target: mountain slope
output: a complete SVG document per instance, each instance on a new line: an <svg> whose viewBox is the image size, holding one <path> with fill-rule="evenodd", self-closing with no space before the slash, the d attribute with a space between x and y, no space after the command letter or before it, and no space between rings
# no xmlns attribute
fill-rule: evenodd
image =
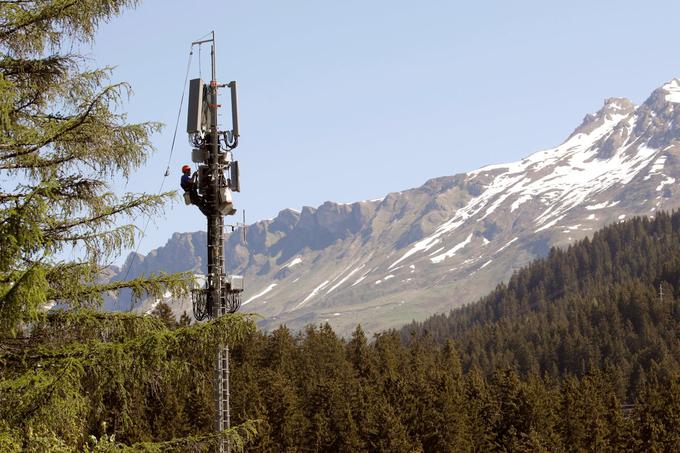
<svg viewBox="0 0 680 453"><path fill-rule="evenodd" d="M513 271L537 257L545 256L551 247L568 245L605 225L636 215L653 215L659 208L672 209L680 205L673 197L680 174L680 81L674 80L653 92L639 107L621 97L606 100L602 109L584 120L561 146L536 153L516 163L487 166L470 173L432 179L419 188L389 194L383 199L346 204L326 203L317 208L304 207L301 212L285 209L275 219L259 222L247 228L246 239L238 230L228 237L225 249L229 271L246 275L244 310L257 312L264 316L261 326L269 328L284 322L294 329L310 322L328 321L340 334L346 334L359 322L370 332L395 326L478 299L500 282L509 279ZM161 269L205 271L205 233L175 234L166 246L137 261L129 275ZM179 312L190 307L186 301L175 306ZM148 303L139 308L147 311Z"/></svg>
<svg viewBox="0 0 680 453"><path fill-rule="evenodd" d="M538 371L556 378L570 375L583 375L593 370L615 367L631 398L646 374L652 372L658 378L666 377L680 370L680 298L680 210L671 215L661 212L655 219L639 218L609 226L565 250L553 249L548 257L532 263L478 302L452 311L447 315L435 315L420 323L412 323L402 329L402 339L409 340L414 333L420 337L426 334L442 345L449 339L456 340L465 369L476 367L490 374L498 367L516 366L523 373Z"/></svg>

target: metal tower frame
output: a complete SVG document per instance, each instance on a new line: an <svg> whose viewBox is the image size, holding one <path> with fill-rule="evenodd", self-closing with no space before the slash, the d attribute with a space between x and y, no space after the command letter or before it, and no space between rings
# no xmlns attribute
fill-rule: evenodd
<svg viewBox="0 0 680 453"><path fill-rule="evenodd" d="M210 120L209 127L194 133L194 144L198 146L200 160L203 165L199 166L198 179L194 178L196 194L191 197L191 204L196 204L207 219L207 273L204 287L192 290L194 316L198 321L217 317L237 311L240 306L242 287L242 277L225 275L224 239L225 190L233 189L238 192L238 174L234 175L236 187L231 186L231 179L226 179L224 175L225 170L233 165L238 172L238 165L226 157L238 144L238 120L235 82L223 85L218 84L216 74L215 35L213 30L210 39L193 42L192 46L211 42L211 80L209 86L207 106ZM229 351L228 344L218 345L216 353L214 394L215 398L215 430L219 433L230 428ZM218 90L222 87L231 87L232 131L223 133L218 130ZM204 112L205 103L192 105L192 98L190 94L189 123L192 115L200 117ZM230 451L230 444L220 439L217 451L221 453ZM231 215L235 212L230 205L226 214ZM201 81L196 85L200 91L204 88ZM202 91L193 99L201 99ZM225 148L221 148L220 137ZM187 131L192 133L188 124Z"/></svg>

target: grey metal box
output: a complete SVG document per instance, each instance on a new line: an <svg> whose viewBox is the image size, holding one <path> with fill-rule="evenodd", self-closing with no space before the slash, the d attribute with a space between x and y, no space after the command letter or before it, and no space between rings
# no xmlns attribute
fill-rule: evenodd
<svg viewBox="0 0 680 453"><path fill-rule="evenodd" d="M192 162L197 163L206 163L208 159L208 154L206 150L200 149L196 149L196 148L192 150Z"/></svg>
<svg viewBox="0 0 680 453"><path fill-rule="evenodd" d="M244 289L244 280L243 276L233 275L227 275L226 278L227 282L230 286L231 291L243 291Z"/></svg>

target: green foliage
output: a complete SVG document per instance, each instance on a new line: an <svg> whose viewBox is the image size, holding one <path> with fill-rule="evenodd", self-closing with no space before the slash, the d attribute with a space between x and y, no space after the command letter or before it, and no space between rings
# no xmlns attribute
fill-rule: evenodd
<svg viewBox="0 0 680 453"><path fill-rule="evenodd" d="M595 370L609 370L616 379L614 385L618 397L632 403L639 388L650 372L664 381L680 372L680 274L680 212L670 214L660 211L654 219L637 218L610 226L564 250L553 249L547 258L535 262L515 274L507 284L502 284L480 302L404 327L401 338L428 335L441 345L451 338L459 345L464 370L478 367L489 376L499 367L516 366L522 374L537 373L557 378L567 375L583 376ZM662 286L663 299L658 290Z"/></svg>
<svg viewBox="0 0 680 453"><path fill-rule="evenodd" d="M263 423L248 450L261 452L300 451L454 452L493 451L549 452L576 451L676 451L680 442L677 431L680 396L680 375L675 374L665 383L649 378L631 409L624 409L616 390L619 379L612 370L593 370L580 377L570 376L558 380L536 374L523 375L513 367L498 368L487 377L475 368L463 373L457 355L462 353L450 342L442 348L430 339L415 337L405 345L401 343L396 332L384 332L368 343L358 328L349 341L339 338L325 325L306 329L304 333L293 337L284 326L269 334L254 332L232 351L232 413L237 423L249 419L259 419Z"/></svg>
<svg viewBox="0 0 680 453"><path fill-rule="evenodd" d="M126 83L110 83L110 68L90 69L74 49L92 39L99 24L138 2L131 0L27 0L0 2L0 189L0 330L16 334L21 326L39 319L46 304L55 300L73 307L88 306L101 302L103 292L131 288L135 296L146 294L159 295L169 290L175 295L186 294L190 275L159 275L106 284L101 284L101 272L111 258L134 243L136 228L124 223L126 219L145 214L158 214L171 192L159 196L130 193L116 196L109 187L113 176L126 178L145 161L152 150L150 136L161 127L156 123L129 124L124 114L119 112L122 101L132 93ZM60 260L71 250L76 250L80 260L71 263Z"/></svg>
<svg viewBox="0 0 680 453"><path fill-rule="evenodd" d="M174 315L170 306L163 302L161 302L152 310L151 315L160 319L167 328L172 329L176 327L178 323Z"/></svg>
<svg viewBox="0 0 680 453"><path fill-rule="evenodd" d="M257 332L251 319L239 314L188 327L168 326L162 316L110 315L86 310L57 312L32 324L21 336L4 340L0 354L0 447L8 449L67 451L212 451L218 436L212 432L214 410L212 385L215 347L225 342L231 345L231 415L235 429L227 433L234 448L260 452L299 451L443 452L508 451L677 451L680 445L677 429L680 411L680 380L672 341L645 340L630 332L644 332L648 338L669 338L679 324L645 282L656 275L636 260L634 241L645 244L644 228L634 226L635 236L619 242L631 251L608 261L617 265L599 273L598 281L606 282L595 304L586 291L594 281L578 267L571 270L581 281L572 296L543 302L530 288L512 282L498 289L509 304L532 300L536 305L528 312L492 304L500 294L494 293L480 303L478 313L471 307L459 312L463 323L452 339L417 331L407 336L395 331L382 332L369 341L359 326L348 341L337 336L328 325L312 326L295 335L284 326L270 333ZM547 268L564 265L551 262L582 250L577 246L519 272L518 281L530 280L539 293L553 289ZM543 368L538 352L550 350L557 356L565 349L576 372L562 366ZM657 257L653 260L665 273L667 304L674 306L675 283L673 266ZM610 275L616 269L625 279L627 267L640 275L638 286L627 286ZM605 293L625 315L618 315L606 302ZM607 229L588 242L598 244L608 235ZM622 325L625 345L614 335ZM660 216L660 224L669 235L665 222L674 218ZM671 251L680 237L664 244ZM636 363L633 373L627 374L629 363ZM495 335L487 338L487 329L494 329ZM559 284L576 285L567 278ZM549 318L538 323L542 312Z"/></svg>
<svg viewBox="0 0 680 453"><path fill-rule="evenodd" d="M402 332L382 332L369 342L359 326L348 341L337 337L327 325L310 328L294 337L284 326L269 334L255 333L233 351L233 395L233 409L237 419L261 418L263 425L251 451L540 451L677 451L680 445L677 429L680 397L679 305L680 271L680 214L659 213L655 220L639 219L611 226L565 251L553 250L547 259L534 262L477 304L405 328ZM660 284L665 289L662 301L657 290Z"/></svg>
<svg viewBox="0 0 680 453"><path fill-rule="evenodd" d="M150 452L156 453L174 451L209 452L214 451L218 447L220 439L224 439L233 451L242 452L246 445L254 439L257 433L257 423L253 421L248 421L236 427L225 430L221 433L209 434L197 436L188 436L183 438L160 442L141 442L129 446L115 441L115 435L108 436L104 435L98 439L93 435L83 447L84 452L101 453L115 452L119 453Z"/></svg>
<svg viewBox="0 0 680 453"><path fill-rule="evenodd" d="M163 451L184 446L195 451L213 446L219 436L212 433L212 423L203 423L194 417L196 403L205 411L212 411L212 387L214 354L219 344L237 344L255 332L252 317L245 315L230 315L189 327L171 330L155 317L124 314L104 314L87 311L69 311L50 315L25 336L7 340L0 358L0 445L19 445L24 449L40 451L39 445L49 445L50 451L58 447L68 451L88 443L96 451L128 451ZM245 419L241 425L225 434L236 448L254 436L255 424Z"/></svg>
<svg viewBox="0 0 680 453"><path fill-rule="evenodd" d="M168 316L167 307L161 306L155 316L113 315L80 309L100 304L103 294L129 288L134 296L186 295L191 278L189 274L144 276L127 281L107 282L102 274L111 259L133 245L137 228L125 223L141 215L157 215L172 193L157 196L137 193L114 194L110 185L115 176L126 180L153 152L150 136L161 128L158 123L129 123L121 110L122 103L132 92L126 83L111 83L111 68L91 69L76 51L93 38L99 24L138 4L136 0L19 0L0 2L0 226L0 446L1 451L212 451L220 437L226 437L236 451L255 435L255 422L248 420L223 433L213 434L212 422L199 415L212 411L213 356L218 344L236 344L255 329L251 318L237 314L190 327L185 316L179 328ZM71 310L47 313L46 305L56 303ZM76 261L63 261L72 251Z"/></svg>

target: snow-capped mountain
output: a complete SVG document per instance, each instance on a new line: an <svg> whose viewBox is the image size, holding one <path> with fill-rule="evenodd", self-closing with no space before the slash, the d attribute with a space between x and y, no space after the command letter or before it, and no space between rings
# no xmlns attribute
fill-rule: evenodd
<svg viewBox="0 0 680 453"><path fill-rule="evenodd" d="M262 314L262 326L270 328L284 322L293 328L327 321L343 335L360 322L368 332L392 327L476 300L529 261L546 254L552 246L564 246L608 224L636 215L653 215L658 209L672 210L680 205L674 197L680 176L680 81L675 79L656 90L641 106L619 97L606 100L600 112L589 114L561 146L535 153L517 162L488 166L469 173L432 179L419 188L388 194L384 199L342 204L328 202L317 208L304 207L301 212L285 209L273 220L261 221L247 228L246 239L238 229L226 241L228 270L246 276L243 310ZM167 245L136 261L129 276L157 270L201 270L205 262L205 233L175 234ZM188 301L177 301L176 311L191 310Z"/></svg>

